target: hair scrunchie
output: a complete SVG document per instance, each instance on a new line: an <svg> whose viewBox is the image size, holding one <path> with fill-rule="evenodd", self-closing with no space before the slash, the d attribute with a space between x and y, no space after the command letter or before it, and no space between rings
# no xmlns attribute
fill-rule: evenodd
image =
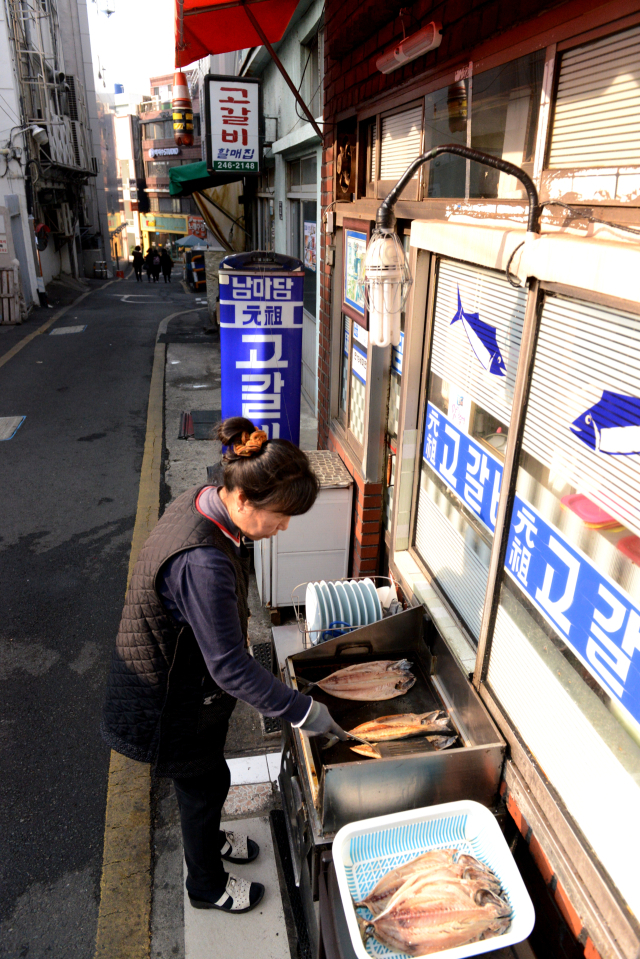
<svg viewBox="0 0 640 959"><path fill-rule="evenodd" d="M257 430L252 433L243 432L241 436L241 442L233 445L233 450L235 455L243 457L249 457L260 450L264 444L268 439L266 432L262 430Z"/></svg>

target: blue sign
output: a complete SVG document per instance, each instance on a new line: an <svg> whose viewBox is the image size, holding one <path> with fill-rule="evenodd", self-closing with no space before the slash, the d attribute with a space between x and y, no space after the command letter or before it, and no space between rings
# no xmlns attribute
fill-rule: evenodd
<svg viewBox="0 0 640 959"><path fill-rule="evenodd" d="M302 357L303 294L304 275L299 273L281 273L274 275L236 271L220 271L221 372L222 418L241 415L249 419L270 438L285 438L298 445L300 428L300 400Z"/></svg>
<svg viewBox="0 0 640 959"><path fill-rule="evenodd" d="M448 417L429 402L427 406L427 420L423 452L423 457L445 483L481 521L492 533L495 527L503 468L500 462L454 425Z"/></svg>
<svg viewBox="0 0 640 959"><path fill-rule="evenodd" d="M589 558L565 540L556 528L547 523L531 505L516 494L507 548L506 570L599 683L640 722L640 611L614 582L597 570Z"/></svg>
<svg viewBox="0 0 640 959"><path fill-rule="evenodd" d="M485 370L494 376L505 376L506 368L497 340L496 328L480 319L479 313L468 313L463 309L459 287L457 293L458 309L452 320L450 325L460 321L464 328L471 347L478 360Z"/></svg>

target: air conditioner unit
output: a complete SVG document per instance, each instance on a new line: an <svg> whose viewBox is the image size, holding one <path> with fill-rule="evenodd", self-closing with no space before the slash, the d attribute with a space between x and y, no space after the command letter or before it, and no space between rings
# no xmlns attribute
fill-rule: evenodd
<svg viewBox="0 0 640 959"><path fill-rule="evenodd" d="M379 71L385 74L391 73L404 64L438 47L442 40L442 26L440 22L432 21L420 30L385 51L376 61L376 66Z"/></svg>

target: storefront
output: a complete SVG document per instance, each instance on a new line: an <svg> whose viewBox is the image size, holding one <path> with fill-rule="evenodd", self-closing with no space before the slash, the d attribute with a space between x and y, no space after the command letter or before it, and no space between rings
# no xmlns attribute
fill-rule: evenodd
<svg viewBox="0 0 640 959"><path fill-rule="evenodd" d="M352 563L354 574L391 570L409 603L422 604L489 709L511 749L503 773L503 797L573 944L567 955L636 957L640 943L640 889L635 870L640 841L632 821L640 803L640 303L637 284L639 212L640 15L617 3L582 11L567 3L499 33L486 5L455 24L453 4L445 4L441 48L386 76L375 70L376 59L394 40L394 25L378 26L378 47L367 37L364 62L347 18L333 37L327 9L329 63L325 114L335 119L333 142L325 146L324 216L320 325L320 349L320 443L339 452L357 484ZM398 347L372 347L361 271L377 208L414 157L436 145L456 142L510 161L531 174L545 205L540 237L526 239L527 199L514 176L447 154L420 168L395 209L413 281L402 319L402 335ZM351 202L340 201L336 157L346 142L357 157Z"/></svg>

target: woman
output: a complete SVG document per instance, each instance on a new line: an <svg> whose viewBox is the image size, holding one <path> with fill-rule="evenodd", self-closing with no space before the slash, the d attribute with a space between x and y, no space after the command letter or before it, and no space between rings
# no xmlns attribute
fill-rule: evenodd
<svg viewBox="0 0 640 959"><path fill-rule="evenodd" d="M288 528L290 516L308 512L317 497L318 485L305 454L287 440L270 440L246 418L227 418L218 428L218 438L229 450L224 458L224 486L195 488L179 496L165 512L140 553L128 589L109 679L102 728L103 738L110 747L133 759L153 764L157 776L172 777L178 801L188 873L186 884L191 904L197 908L215 908L238 914L255 907L265 893L262 884L226 875L222 861L239 864L252 862L260 851L253 840L220 831L220 817L231 779L223 754L229 719L238 697L268 716L279 716L313 735L332 733L347 739L324 705L284 685L247 653L249 560L241 535L256 541Z"/></svg>
<svg viewBox="0 0 640 959"><path fill-rule="evenodd" d="M141 282L141 279L144 262L144 258L139 245L134 248L132 259L133 261L133 267L137 282Z"/></svg>
<svg viewBox="0 0 640 959"><path fill-rule="evenodd" d="M154 248L150 247L147 252L144 258L144 264L148 279L149 284L151 282L153 273L153 264Z"/></svg>
<svg viewBox="0 0 640 959"><path fill-rule="evenodd" d="M165 247L161 253L160 260L162 272L165 284L171 281L171 274L173 265L173 261L167 249Z"/></svg>

